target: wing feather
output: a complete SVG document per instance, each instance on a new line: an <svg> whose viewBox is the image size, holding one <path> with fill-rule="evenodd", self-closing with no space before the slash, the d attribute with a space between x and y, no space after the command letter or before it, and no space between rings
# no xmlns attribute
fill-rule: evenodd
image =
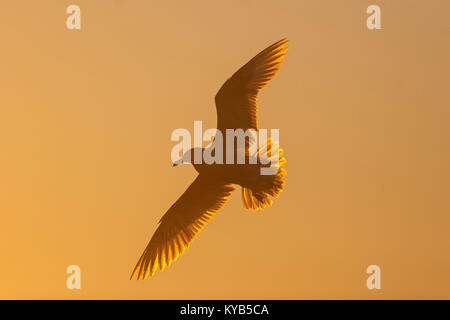
<svg viewBox="0 0 450 320"><path fill-rule="evenodd" d="M172 206L161 219L158 227L135 267L130 278L145 279L154 274L158 268L162 270L176 260L187 248L198 233L204 228L207 223L224 204L234 190L232 185L212 180L205 176L199 175L184 193Z"/></svg>
<svg viewBox="0 0 450 320"><path fill-rule="evenodd" d="M215 99L218 119L217 127L223 133L228 129L234 129L241 128L245 130L251 128L257 130L257 94L275 75L278 70L287 51L288 39L282 39L262 51L241 68L230 78L224 83L216 95Z"/></svg>

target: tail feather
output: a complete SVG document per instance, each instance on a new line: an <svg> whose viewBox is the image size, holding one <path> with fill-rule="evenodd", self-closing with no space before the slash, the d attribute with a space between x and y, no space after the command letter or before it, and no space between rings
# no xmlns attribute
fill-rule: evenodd
<svg viewBox="0 0 450 320"><path fill-rule="evenodd" d="M286 163L286 159L284 157L284 151L279 147L278 143L274 143L271 139L268 139L265 145L257 151L257 156L268 159L270 162L270 169L276 170L276 174L270 175L261 175L259 183L257 187L252 189L243 187L242 190L242 199L245 209L250 210L259 210L272 205L272 199L269 197L278 198L285 184L284 177L287 173L283 167ZM278 155L278 162L276 158Z"/></svg>

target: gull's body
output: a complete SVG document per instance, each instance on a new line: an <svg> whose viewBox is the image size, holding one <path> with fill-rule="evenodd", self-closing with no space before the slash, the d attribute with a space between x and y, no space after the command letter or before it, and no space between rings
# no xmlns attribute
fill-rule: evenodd
<svg viewBox="0 0 450 320"><path fill-rule="evenodd" d="M178 258L189 245L195 236L224 204L237 185L241 186L243 203L245 208L251 210L261 209L272 204L270 196L277 197L283 188L286 171L282 168L286 162L283 156L283 151L278 148L274 149L273 144L269 138L263 147L256 151L253 156L264 155L270 157L279 157L274 175L261 175L260 169L268 166L260 164L193 164L199 175L178 200L171 207L161 219L158 227L132 273L131 278L143 279L153 275L158 267L162 270ZM286 53L287 47L287 39L283 39L264 50L247 63L225 82L215 97L218 118L217 129L224 133L229 129L258 130L257 123L257 94L277 72ZM224 159L226 152L224 148Z"/></svg>

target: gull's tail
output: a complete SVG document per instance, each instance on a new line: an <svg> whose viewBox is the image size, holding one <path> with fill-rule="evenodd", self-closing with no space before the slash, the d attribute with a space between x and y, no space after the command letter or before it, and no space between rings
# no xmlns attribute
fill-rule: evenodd
<svg viewBox="0 0 450 320"><path fill-rule="evenodd" d="M261 167L261 174L256 185L251 188L242 187L242 198L245 209L250 210L259 210L271 205L272 203L270 196L277 198L283 189L285 182L283 178L287 173L283 167L286 163L283 150L280 147L278 143L274 142L270 139L268 139L265 145L258 150L257 153L258 159L266 160L265 162L269 161L268 165Z"/></svg>

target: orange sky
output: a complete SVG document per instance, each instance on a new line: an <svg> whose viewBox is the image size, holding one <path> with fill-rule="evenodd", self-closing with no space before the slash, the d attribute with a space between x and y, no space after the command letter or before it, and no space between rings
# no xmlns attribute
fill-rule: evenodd
<svg viewBox="0 0 450 320"><path fill-rule="evenodd" d="M32 1L17 0L0 3L0 91L0 196L0 298L79 299L103 298L164 299L228 298L243 299L450 298L450 204L448 198L450 187L450 90L450 30L448 1L372 1L358 0L334 1L195 1L183 2L122 0ZM129 281L130 273L164 213L195 178L195 170L187 166L172 168L170 133L177 128L193 128L193 120L203 120L204 129L216 126L214 95L228 76L261 50L285 36L290 39L290 50L280 71L259 96L259 127L280 129L280 141L287 159L287 186L272 207L257 213L245 212L238 191L173 266L145 281ZM66 6L76 2L82 9L82 31L66 30ZM373 3L381 6L382 30L369 31L366 27L366 8ZM67 265L79 264L82 274L82 290L70 290L65 287ZM381 266L381 290L367 290L365 269L372 264Z"/></svg>

